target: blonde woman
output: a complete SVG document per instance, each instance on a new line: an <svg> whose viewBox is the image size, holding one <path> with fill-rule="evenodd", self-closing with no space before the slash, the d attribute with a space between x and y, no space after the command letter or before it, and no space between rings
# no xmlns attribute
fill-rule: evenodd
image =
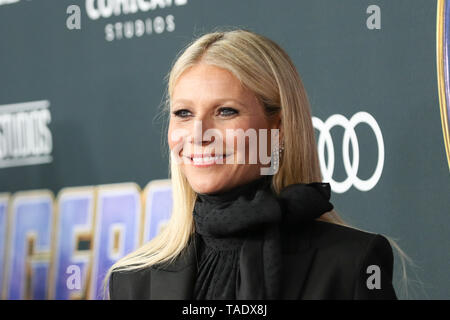
<svg viewBox="0 0 450 320"><path fill-rule="evenodd" d="M171 218L167 225L154 239L115 263L108 272L105 281L111 299L389 299L397 299L392 283L393 255L389 241L382 235L359 230L346 226L335 211L330 199L330 185L322 181L309 105L301 79L287 53L270 39L246 30L236 29L205 34L189 44L177 58L169 74L166 107L169 114L168 142L171 153L170 166L173 196L173 206Z"/></svg>

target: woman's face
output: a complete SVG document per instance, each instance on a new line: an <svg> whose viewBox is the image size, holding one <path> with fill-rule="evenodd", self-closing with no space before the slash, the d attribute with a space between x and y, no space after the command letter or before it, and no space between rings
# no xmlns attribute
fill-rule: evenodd
<svg viewBox="0 0 450 320"><path fill-rule="evenodd" d="M200 63L188 69L180 76L176 82L171 100L170 120L168 134L168 142L173 156L178 157L181 171L186 177L194 191L198 193L212 193L221 192L260 177L260 168L271 166L266 162L261 163L259 153L259 140L267 141L266 155L270 155L270 129L279 128L279 116L270 121L264 115L263 107L252 92L242 86L237 78L227 70L211 65ZM256 134L257 140L248 137L242 134L249 129ZM257 152L257 161L249 157L249 151ZM260 133L259 129L267 129L267 134ZM207 155L213 155L218 158L206 158ZM238 145L238 140L245 141L242 145ZM209 137L204 133L213 133ZM240 134L238 129L243 129Z"/></svg>

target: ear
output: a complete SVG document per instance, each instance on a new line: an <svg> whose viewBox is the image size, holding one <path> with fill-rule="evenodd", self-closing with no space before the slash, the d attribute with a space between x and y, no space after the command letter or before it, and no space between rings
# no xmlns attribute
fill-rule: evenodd
<svg viewBox="0 0 450 320"><path fill-rule="evenodd" d="M274 128L279 129L279 138L280 144L282 140L283 141L284 136L283 133L283 128L282 124L281 117L280 115L277 115L276 120L275 118L274 123L272 128Z"/></svg>

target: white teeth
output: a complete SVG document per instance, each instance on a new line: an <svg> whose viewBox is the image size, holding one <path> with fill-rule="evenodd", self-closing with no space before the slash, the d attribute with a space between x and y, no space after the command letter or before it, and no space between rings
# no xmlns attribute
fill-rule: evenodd
<svg viewBox="0 0 450 320"><path fill-rule="evenodd" d="M218 156L212 157L208 156L210 157L197 157L193 158L193 162L197 164L206 163L214 161L216 161L223 158L223 156Z"/></svg>

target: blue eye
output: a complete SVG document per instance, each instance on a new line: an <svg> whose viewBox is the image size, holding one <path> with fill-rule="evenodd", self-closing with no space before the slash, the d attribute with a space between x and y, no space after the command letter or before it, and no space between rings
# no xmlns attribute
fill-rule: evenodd
<svg viewBox="0 0 450 320"><path fill-rule="evenodd" d="M174 111L173 114L178 117L183 118L187 117L188 115L186 114L191 112L186 109L179 109L181 110Z"/></svg>
<svg viewBox="0 0 450 320"><path fill-rule="evenodd" d="M238 111L230 107L223 107L219 109L221 114L225 116L230 116L238 113Z"/></svg>
<svg viewBox="0 0 450 320"><path fill-rule="evenodd" d="M222 107L218 109L219 111L219 115L221 116L228 117L239 113L236 109L229 107ZM190 111L186 109L182 109L172 112L176 117L182 118L186 118L192 115Z"/></svg>

